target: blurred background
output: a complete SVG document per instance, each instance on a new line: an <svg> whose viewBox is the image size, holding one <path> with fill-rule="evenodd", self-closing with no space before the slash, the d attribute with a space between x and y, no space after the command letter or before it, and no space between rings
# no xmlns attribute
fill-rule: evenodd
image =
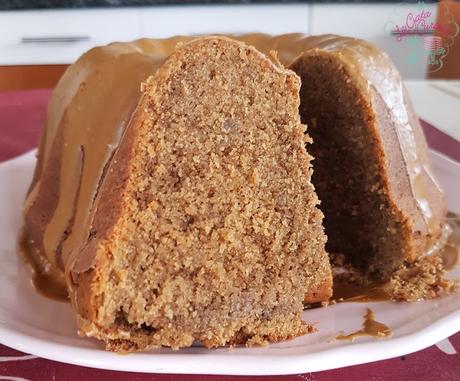
<svg viewBox="0 0 460 381"><path fill-rule="evenodd" d="M451 0L439 2L402 2L389 0L385 2L336 0L322 1L285 1L233 0L214 2L208 1L168 0L1 0L0 5L0 90L53 87L66 67L91 47L115 41L128 41L143 37L162 38L178 34L242 33L259 32L274 34L297 32L312 34L332 33L352 36L368 40L387 52L399 69L404 79L420 79L427 78L460 79L459 29L460 19L460 2Z"/></svg>

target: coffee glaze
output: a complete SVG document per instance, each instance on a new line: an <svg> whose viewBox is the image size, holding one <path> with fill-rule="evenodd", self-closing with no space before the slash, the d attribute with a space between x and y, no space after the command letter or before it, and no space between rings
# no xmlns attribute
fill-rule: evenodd
<svg viewBox="0 0 460 381"><path fill-rule="evenodd" d="M43 261L43 257L39 255L32 255L33 249L30 248L23 230L19 233L18 246L18 252L25 262L30 265L32 272L32 277L31 281L33 286L39 293L48 298L59 301L66 302L68 301L68 294L62 272L56 268L49 266L47 262L38 262Z"/></svg>
<svg viewBox="0 0 460 381"><path fill-rule="evenodd" d="M94 202L112 157L122 141L125 131L141 97L141 82L154 73L174 50L179 43L186 43L194 37L178 37L162 40L141 39L130 43L116 43L92 49L70 66L57 85L49 104L47 122L40 139L37 165L24 207L24 237L21 250L34 266L36 275L42 277L42 281L35 283L45 288L46 279L51 279L49 288L61 287L60 294L65 293L66 285L64 274L81 270L71 268L91 234L91 225L94 215ZM433 241L438 236L437 230L444 213L441 192L432 179L425 151L426 145L415 115L406 113L404 106L408 100L398 74L386 56L371 45L360 40L330 35L309 37L299 34L291 34L272 37L260 33L235 37L254 46L264 53L278 52L270 56L287 66L304 55L317 51L330 52L341 56L358 84L365 91L375 87L385 101L393 117L398 133L400 148L409 169L408 176L416 207L406 206L414 222L414 232L421 232L421 236L431 235ZM91 258L85 258L82 262L91 265ZM430 207L434 202L435 208Z"/></svg>
<svg viewBox="0 0 460 381"><path fill-rule="evenodd" d="M364 336L370 336L378 338L383 338L388 337L392 335L392 330L386 325L382 323L375 320L375 314L371 309L367 308L364 317L364 321L361 329L355 332L345 335L346 334L341 334L335 337L338 340L347 340L354 341L356 338Z"/></svg>
<svg viewBox="0 0 460 381"><path fill-rule="evenodd" d="M450 234L446 243L440 250L443 260L443 264L446 271L452 270L458 263L460 255L460 215L452 213L448 213L447 218L447 224L450 230Z"/></svg>
<svg viewBox="0 0 460 381"><path fill-rule="evenodd" d="M388 284L370 285L362 286L344 282L338 281L334 281L334 289L332 299L336 302L362 302L360 303L387 301L391 300L391 293L388 289Z"/></svg>
<svg viewBox="0 0 460 381"><path fill-rule="evenodd" d="M48 107L48 117L40 142L36 172L24 206L25 228L20 244L22 254L34 268L36 286L44 294L62 297L67 292L64 271L68 270L70 254L76 255L89 237L93 202L96 196L106 168L141 97L141 83L159 67L166 57L162 55L146 55L134 44L113 44L99 48L95 48L86 53L66 71L54 91ZM38 232L31 225L36 224L37 214L40 220L45 220L44 229ZM46 198L52 213L43 213L41 200ZM46 174L55 173L56 181L50 181ZM51 157L57 148L61 154Z"/></svg>

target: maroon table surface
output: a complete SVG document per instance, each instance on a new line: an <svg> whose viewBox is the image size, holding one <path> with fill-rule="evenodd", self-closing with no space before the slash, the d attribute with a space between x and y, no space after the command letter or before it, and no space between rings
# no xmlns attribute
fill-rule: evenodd
<svg viewBox="0 0 460 381"><path fill-rule="evenodd" d="M198 375L167 375L109 371L65 364L28 355L0 345L0 380L90 380L105 381L131 380L135 381L150 380L166 381L171 380L211 380L226 381L232 379L243 380L256 379L261 381L272 380L292 381L296 380L317 381L344 380L372 380L376 381L387 380L397 381L420 380L460 380L460 332L448 338L454 349L453 354L449 354L434 346L418 352L397 358L356 366L314 373L284 376L247 377ZM38 136L46 117L46 107L51 91L47 89L0 93L0 162L14 157L31 149L37 145ZM427 123L422 122L429 145L439 151L460 162L460 144L456 141Z"/></svg>

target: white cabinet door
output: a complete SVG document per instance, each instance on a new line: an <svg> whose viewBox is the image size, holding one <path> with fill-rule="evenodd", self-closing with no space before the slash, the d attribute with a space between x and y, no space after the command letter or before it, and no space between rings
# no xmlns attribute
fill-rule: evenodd
<svg viewBox="0 0 460 381"><path fill-rule="evenodd" d="M197 6L163 7L141 8L142 30L145 37L162 38L180 34L193 34L232 33L262 32L272 34L295 32L308 33L308 14L309 8L308 4L282 4L280 5L209 5Z"/></svg>
<svg viewBox="0 0 460 381"><path fill-rule="evenodd" d="M10 11L0 12L0 65L33 64L51 64L70 63L77 59L80 55L91 47L119 40L131 40L141 37L141 29L138 9L130 9L53 10L33 11Z"/></svg>
<svg viewBox="0 0 460 381"><path fill-rule="evenodd" d="M427 23L434 22L436 18L437 4L425 4L421 5L415 4L313 4L310 9L310 33L315 34L331 33L351 36L368 40L387 52L405 78L424 78L426 71L427 63L426 58L428 53L424 49L424 40L427 36L420 35L414 36L405 36L399 42L397 35L391 34L392 30L406 26L407 22L411 27L415 23L414 19L422 13ZM422 27L417 28L421 33Z"/></svg>

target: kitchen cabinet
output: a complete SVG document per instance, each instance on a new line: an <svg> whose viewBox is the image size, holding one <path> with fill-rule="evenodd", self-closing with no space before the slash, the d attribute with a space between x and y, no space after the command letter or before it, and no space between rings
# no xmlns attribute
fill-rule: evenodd
<svg viewBox="0 0 460 381"><path fill-rule="evenodd" d="M60 64L71 63L87 50L95 46L119 40L131 40L137 38L142 34L137 9L75 9L73 10L0 11L0 65L43 64Z"/></svg>
<svg viewBox="0 0 460 381"><path fill-rule="evenodd" d="M395 27L404 25L409 14L417 14L421 7L430 13L430 22L435 20L437 4L413 4L379 3L364 4L348 3L304 3L298 4L218 5L142 7L19 11L0 11L0 65L64 64L73 62L84 52L94 46L116 41L127 41L143 37L162 38L177 34L237 33L260 32L275 34L297 32L314 34L333 33L363 38L372 42L388 53L405 78L424 78L426 71L426 55L424 41L430 35L421 35L406 37L399 42L397 36L390 33Z"/></svg>
<svg viewBox="0 0 460 381"><path fill-rule="evenodd" d="M156 38L166 37L176 34L188 34L231 33L242 34L240 33L258 32L276 34L295 32L308 33L309 5L305 4L294 4L270 5L266 4L258 5L233 5L229 6L219 5L206 6L160 7L144 8L140 10L142 30L144 36Z"/></svg>

